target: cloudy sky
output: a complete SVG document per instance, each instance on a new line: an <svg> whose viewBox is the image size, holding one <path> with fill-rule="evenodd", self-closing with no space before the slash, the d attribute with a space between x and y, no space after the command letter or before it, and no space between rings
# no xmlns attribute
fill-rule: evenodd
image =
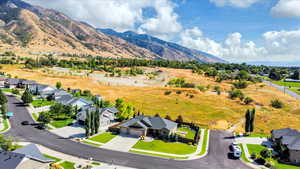
<svg viewBox="0 0 300 169"><path fill-rule="evenodd" d="M87 22L96 27L103 28L110 28L120 31L124 31L131 30L140 33L145 33L192 48L198 49L212 54L227 60L235 62L254 61L300 61L300 0L50 0L25 0L28 2L37 5L58 10L78 20Z"/></svg>

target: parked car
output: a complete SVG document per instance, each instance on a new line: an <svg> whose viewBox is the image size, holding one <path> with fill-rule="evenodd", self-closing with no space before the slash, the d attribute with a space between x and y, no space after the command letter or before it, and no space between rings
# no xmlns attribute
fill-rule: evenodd
<svg viewBox="0 0 300 169"><path fill-rule="evenodd" d="M233 157L234 158L240 158L242 154L241 147L236 143L232 143L229 147L230 150Z"/></svg>
<svg viewBox="0 0 300 169"><path fill-rule="evenodd" d="M29 125L29 122L28 121L24 121L20 123L23 125Z"/></svg>

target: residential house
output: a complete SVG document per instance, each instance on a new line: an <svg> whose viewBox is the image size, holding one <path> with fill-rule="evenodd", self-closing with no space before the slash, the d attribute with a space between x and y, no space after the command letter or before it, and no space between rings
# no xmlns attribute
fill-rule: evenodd
<svg viewBox="0 0 300 169"><path fill-rule="evenodd" d="M6 81L4 83L4 87L7 88L14 89L12 88L17 88L19 83L19 80L21 79L12 78L8 78L10 79L6 79Z"/></svg>
<svg viewBox="0 0 300 169"><path fill-rule="evenodd" d="M100 101L103 100L103 96L99 95L95 95L95 98L98 100L96 101Z"/></svg>
<svg viewBox="0 0 300 169"><path fill-rule="evenodd" d="M285 129L273 130L271 133L272 136L271 139L275 147L282 146L286 147L287 149L289 161L290 162L297 165L300 165L300 132L296 130L288 128L283 128Z"/></svg>
<svg viewBox="0 0 300 169"><path fill-rule="evenodd" d="M36 145L32 144L16 150L12 152L2 151L0 151L0 168L3 169L47 169L49 168L49 164L54 161L54 160L44 157L37 147Z"/></svg>
<svg viewBox="0 0 300 169"><path fill-rule="evenodd" d="M83 98L78 98L74 97L71 95L64 95L62 96L55 101L64 105L69 105L73 107L76 107L79 111L82 107L87 106L93 105L93 102L85 99Z"/></svg>
<svg viewBox="0 0 300 169"><path fill-rule="evenodd" d="M46 98L54 93L57 89L51 86L47 85L40 84L36 84L34 85L33 85L28 88L30 93L35 95L39 95L43 98Z"/></svg>
<svg viewBox="0 0 300 169"><path fill-rule="evenodd" d="M63 90L59 89L55 90L50 96L49 94L48 100L51 100L56 101L60 99L61 98L69 96L69 97L73 97L71 94Z"/></svg>
<svg viewBox="0 0 300 169"><path fill-rule="evenodd" d="M6 79L6 81L4 83L4 87L7 88L29 88L31 86L35 85L36 83L35 81L31 80L22 79L12 78L8 78L10 79Z"/></svg>
<svg viewBox="0 0 300 169"><path fill-rule="evenodd" d="M1 76L0 77L0 86L3 87L4 87L4 86L6 79L5 77Z"/></svg>
<svg viewBox="0 0 300 169"><path fill-rule="evenodd" d="M169 136L177 131L177 123L174 122L160 117L145 116L141 115L131 119L119 125L120 129L120 133L125 134L127 134L135 136L155 136L153 137L160 136Z"/></svg>
<svg viewBox="0 0 300 169"><path fill-rule="evenodd" d="M116 118L116 114L120 112L119 111L117 108L113 107L109 107L107 108L103 108L99 109L99 113L100 127L106 127L110 125L115 122ZM91 106L86 106L81 109L76 116L79 123L84 124L84 122L86 119L87 111L90 112L95 112L97 107L89 105Z"/></svg>

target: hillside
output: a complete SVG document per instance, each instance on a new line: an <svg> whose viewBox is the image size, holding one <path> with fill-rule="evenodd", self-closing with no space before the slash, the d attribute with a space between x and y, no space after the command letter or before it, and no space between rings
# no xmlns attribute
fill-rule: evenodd
<svg viewBox="0 0 300 169"><path fill-rule="evenodd" d="M101 33L91 26L85 23L74 21L69 17L59 12L31 5L19 0L1 0L0 7L0 50L13 50L18 53L20 51L24 53L33 53L37 54L50 52L55 53L86 54L99 55L107 57L115 57L138 58L155 59L159 58L159 56L145 49L139 47L119 38Z"/></svg>
<svg viewBox="0 0 300 169"><path fill-rule="evenodd" d="M207 63L214 63L219 62L224 63L227 62L217 57L207 53L200 51L184 47L177 44L165 41L162 40L146 34L137 34L133 32L129 31L122 33L117 32L111 29L96 29L103 33L121 38L125 40L142 48L149 50L165 59L169 60L186 61L195 61Z"/></svg>

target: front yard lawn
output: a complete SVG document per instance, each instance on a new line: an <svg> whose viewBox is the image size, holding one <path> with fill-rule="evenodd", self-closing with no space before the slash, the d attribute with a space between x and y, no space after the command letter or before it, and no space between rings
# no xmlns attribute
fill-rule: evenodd
<svg viewBox="0 0 300 169"><path fill-rule="evenodd" d="M75 163L67 161L64 162L60 164L64 169L75 169L74 165L75 167Z"/></svg>
<svg viewBox="0 0 300 169"><path fill-rule="evenodd" d="M51 125L56 128L62 128L67 126L75 120L73 119L65 119L63 120L54 120L50 122Z"/></svg>
<svg viewBox="0 0 300 169"><path fill-rule="evenodd" d="M201 156L205 154L206 152L206 146L207 148L208 144L209 139L208 141L209 137L208 131L209 130L205 129L204 134L203 143L201 151L198 155Z"/></svg>
<svg viewBox="0 0 300 169"><path fill-rule="evenodd" d="M46 154L43 154L44 157L54 160L53 164L54 163L56 163L62 160L60 159Z"/></svg>
<svg viewBox="0 0 300 169"><path fill-rule="evenodd" d="M53 105L55 103L53 101L41 100L35 100L32 102L32 106L35 108L47 106Z"/></svg>
<svg viewBox="0 0 300 169"><path fill-rule="evenodd" d="M182 127L184 128L179 128L177 129L180 135L182 135L184 138L191 139L193 140L195 136L196 132L188 127ZM182 134L185 133L187 134Z"/></svg>
<svg viewBox="0 0 300 169"><path fill-rule="evenodd" d="M12 93L12 89L6 88L1 89L3 92Z"/></svg>
<svg viewBox="0 0 300 169"><path fill-rule="evenodd" d="M185 155L193 153L196 151L196 146L192 146L187 144L181 143L176 143L166 142L159 140L153 140L152 142L148 142L140 141L132 148L136 149L140 149L143 150L154 151L158 152L174 154L179 155Z"/></svg>
<svg viewBox="0 0 300 169"><path fill-rule="evenodd" d="M267 148L261 145L249 144L247 144L248 152L249 150L250 156L253 153L257 155L260 155L260 152L265 149ZM272 160L275 165L276 169L300 169L300 167L291 165L288 165L280 163L276 160L272 159Z"/></svg>
<svg viewBox="0 0 300 169"><path fill-rule="evenodd" d="M4 128L1 130L0 131L1 132L5 132L9 127L9 121L10 120L6 119L2 121L3 123Z"/></svg>
<svg viewBox="0 0 300 169"><path fill-rule="evenodd" d="M106 143L113 139L116 135L113 134L109 132L105 132L107 133L103 133L96 136L90 138L89 140L90 140L101 143Z"/></svg>

